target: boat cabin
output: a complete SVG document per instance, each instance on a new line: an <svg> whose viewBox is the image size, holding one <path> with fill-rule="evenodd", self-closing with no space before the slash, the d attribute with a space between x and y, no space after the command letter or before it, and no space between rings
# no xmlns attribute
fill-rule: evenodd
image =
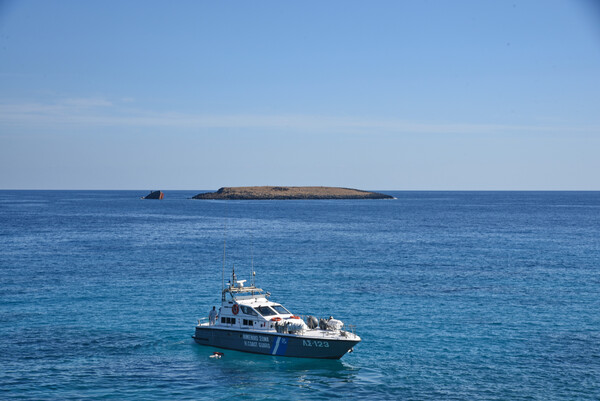
<svg viewBox="0 0 600 401"><path fill-rule="evenodd" d="M270 293L254 286L244 287L245 280L235 280L233 285L229 284L222 292L222 305L218 313L218 317L215 325L219 326L232 327L254 330L274 330L275 323L284 319L299 319L280 304L268 300Z"/></svg>

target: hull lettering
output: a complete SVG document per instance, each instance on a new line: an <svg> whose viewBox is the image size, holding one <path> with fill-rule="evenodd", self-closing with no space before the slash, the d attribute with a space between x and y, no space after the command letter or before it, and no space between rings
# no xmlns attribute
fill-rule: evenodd
<svg viewBox="0 0 600 401"><path fill-rule="evenodd" d="M329 342L327 341L313 340L308 340L304 339L301 344L306 347L311 347L328 348L329 346Z"/></svg>

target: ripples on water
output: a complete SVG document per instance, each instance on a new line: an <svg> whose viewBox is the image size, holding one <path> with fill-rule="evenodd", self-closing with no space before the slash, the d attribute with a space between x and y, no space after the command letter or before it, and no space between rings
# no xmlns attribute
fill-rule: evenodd
<svg viewBox="0 0 600 401"><path fill-rule="evenodd" d="M186 199L195 193L171 191L163 201L141 201L135 191L0 191L0 398L47 399L283 399L356 399L543 400L600 400L600 291L600 192L395 192L396 201L197 201ZM196 345L191 339L196 318L204 316L219 301L224 223L227 227L228 266L235 262L237 275L249 275L253 253L258 283L294 312L336 317L355 325L364 341L340 361L320 361L273 357L226 351L222 360L209 359L212 349Z"/></svg>

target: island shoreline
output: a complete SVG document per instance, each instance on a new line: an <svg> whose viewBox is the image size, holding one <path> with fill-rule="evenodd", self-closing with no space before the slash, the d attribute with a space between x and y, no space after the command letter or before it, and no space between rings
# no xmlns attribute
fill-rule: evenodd
<svg viewBox="0 0 600 401"><path fill-rule="evenodd" d="M306 200L310 199L319 200L350 199L394 199L394 197L386 194L349 188L333 187L295 187L273 186L257 186L253 187L223 187L215 192L206 192L195 195L192 199L229 200Z"/></svg>

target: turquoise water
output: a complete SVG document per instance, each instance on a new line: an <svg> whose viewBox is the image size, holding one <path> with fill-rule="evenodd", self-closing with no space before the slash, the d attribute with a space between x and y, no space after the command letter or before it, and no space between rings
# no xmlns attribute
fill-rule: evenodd
<svg viewBox="0 0 600 401"><path fill-rule="evenodd" d="M0 399L279 399L283 400L348 398L422 400L600 400L600 192L390 192L397 200L307 201L202 201L186 199L198 192L169 191L163 201L139 200L147 191L0 191ZM194 344L191 338L197 318L203 317L219 302L224 231L227 235L227 267L235 265L238 276L249 278L253 258L258 284L294 313L335 317L355 326L363 342L339 361L307 360L227 352L222 360L209 359L212 349Z"/></svg>

